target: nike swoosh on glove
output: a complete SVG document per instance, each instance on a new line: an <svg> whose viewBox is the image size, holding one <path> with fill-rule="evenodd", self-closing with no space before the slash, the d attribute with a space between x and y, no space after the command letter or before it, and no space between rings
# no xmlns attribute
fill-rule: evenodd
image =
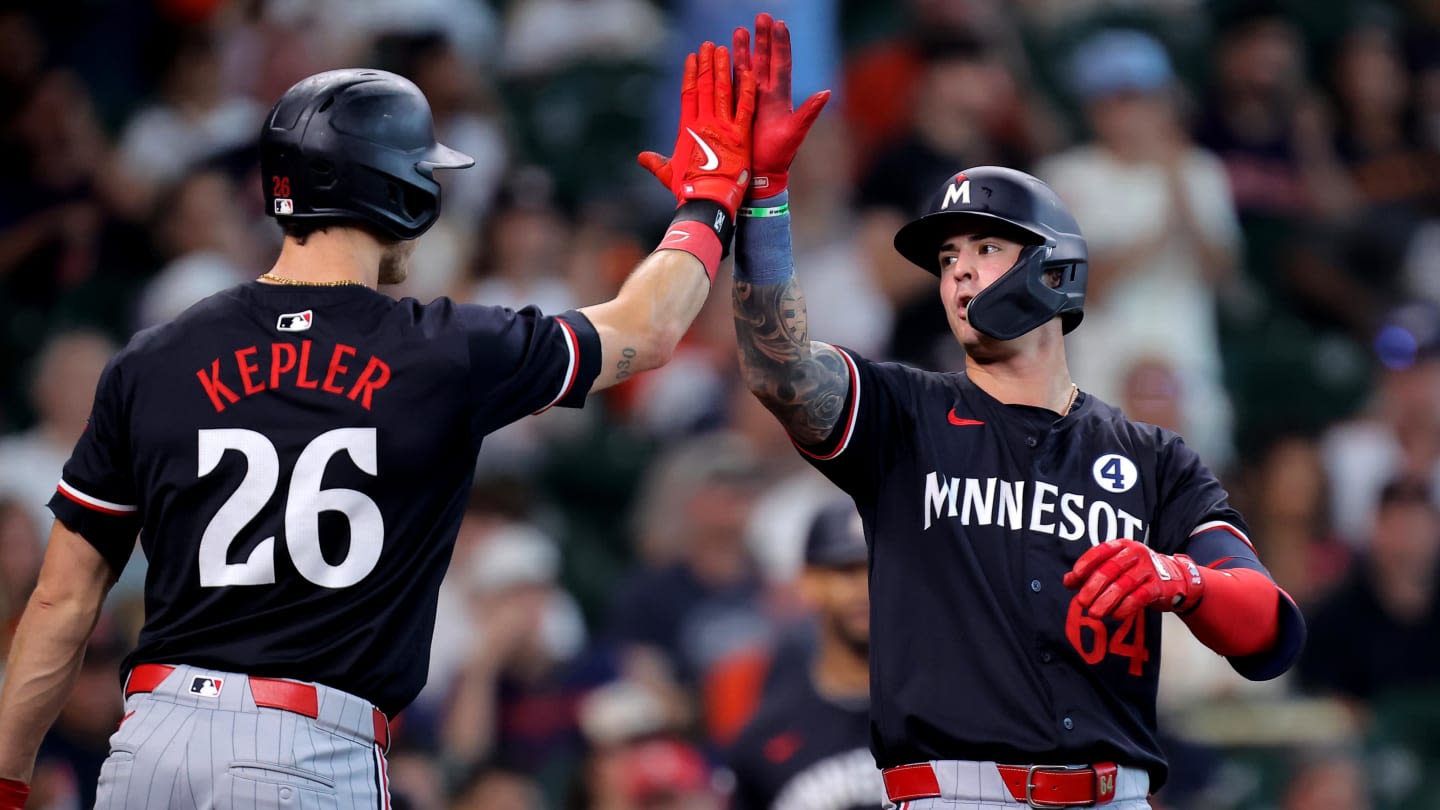
<svg viewBox="0 0 1440 810"><path fill-rule="evenodd" d="M1203 597L1204 583L1199 566L1188 556L1159 554L1142 543L1127 538L1101 543L1086 551L1063 578L1065 588L1080 590L1073 598L1091 617L1127 619L1146 607L1162 611L1184 613L1194 609Z"/></svg>
<svg viewBox="0 0 1440 810"><path fill-rule="evenodd" d="M731 61L727 49L707 41L686 59L681 98L681 114L674 152L669 159L653 151L641 152L637 161L671 190L680 205L698 198L719 203L733 221L749 183L752 142L752 124L756 105L754 76L747 70L738 70L738 94L731 77Z"/></svg>
<svg viewBox="0 0 1440 810"><path fill-rule="evenodd" d="M758 200L777 195L787 189L789 169L808 131L823 109L831 94L827 89L810 96L797 111L792 107L792 56L789 30L783 21L774 21L770 14L762 13L756 16L753 67L757 91L752 164L753 177L748 198ZM735 30L732 41L736 67L751 72L752 60L749 32L742 27Z"/></svg>

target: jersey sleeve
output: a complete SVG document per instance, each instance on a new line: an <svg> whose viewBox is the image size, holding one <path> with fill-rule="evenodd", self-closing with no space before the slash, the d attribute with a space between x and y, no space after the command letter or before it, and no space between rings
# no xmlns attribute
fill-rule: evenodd
<svg viewBox="0 0 1440 810"><path fill-rule="evenodd" d="M581 408L600 369L601 347L597 331L584 315L574 310L548 317L532 306L517 311L499 307L459 305L456 312L465 332L471 364L471 378L476 420L481 433L489 433L528 414L542 411L554 406Z"/></svg>
<svg viewBox="0 0 1440 810"><path fill-rule="evenodd" d="M49 507L59 521L95 547L117 573L123 570L133 550L142 522L142 517L131 457L125 402L118 357L113 358L102 373L86 427L64 467L56 492L49 501Z"/></svg>
<svg viewBox="0 0 1440 810"><path fill-rule="evenodd" d="M898 438L895 428L899 420L911 418L902 403L906 401L904 368L896 363L873 363L848 349L836 346L846 365L850 383L839 421L825 441L814 445L794 444L808 462L848 494L859 501L865 500L876 491L885 450L895 448Z"/></svg>

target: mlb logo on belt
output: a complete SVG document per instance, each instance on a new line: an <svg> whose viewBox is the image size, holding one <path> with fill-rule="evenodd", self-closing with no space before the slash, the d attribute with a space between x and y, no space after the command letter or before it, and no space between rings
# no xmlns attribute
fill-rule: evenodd
<svg viewBox="0 0 1440 810"><path fill-rule="evenodd" d="M204 677L195 677L192 682L189 688L189 693L207 697L218 697L221 691L223 679Z"/></svg>
<svg viewBox="0 0 1440 810"><path fill-rule="evenodd" d="M307 310L297 313L281 314L278 319L276 328L280 331L295 332L309 330L313 321L313 310Z"/></svg>

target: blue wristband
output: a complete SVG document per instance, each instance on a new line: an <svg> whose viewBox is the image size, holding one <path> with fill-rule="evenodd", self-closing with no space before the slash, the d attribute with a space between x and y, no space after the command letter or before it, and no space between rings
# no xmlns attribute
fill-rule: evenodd
<svg viewBox="0 0 1440 810"><path fill-rule="evenodd" d="M735 280L755 284L770 285L786 282L793 276L793 262L788 193L788 191L766 199L766 215L757 217L746 216L743 209L737 219L733 276ZM783 207L788 210L778 213L774 213Z"/></svg>

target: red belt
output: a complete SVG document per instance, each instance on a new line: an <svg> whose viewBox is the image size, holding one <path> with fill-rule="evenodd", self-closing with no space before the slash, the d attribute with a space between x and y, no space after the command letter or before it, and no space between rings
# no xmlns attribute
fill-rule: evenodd
<svg viewBox="0 0 1440 810"><path fill-rule="evenodd" d="M303 715L314 719L318 718L318 693L313 685L286 680L258 677L248 677L249 685L253 700L259 707L279 709ZM159 664L140 664L133 668L125 685L125 698L134 694L152 692L174 671L174 666ZM377 708L372 707L373 732L374 740L383 750L388 750L390 739L389 724L384 714Z"/></svg>
<svg viewBox="0 0 1440 810"><path fill-rule="evenodd" d="M1092 766L1076 768L1044 765L1021 766L1013 765L997 765L1002 780L1014 799L1036 808L1086 807L1110 803L1115 795L1117 767L1114 763L1100 763ZM939 784L930 763L922 763L883 769L882 774L889 800L896 803L917 799L942 797Z"/></svg>

